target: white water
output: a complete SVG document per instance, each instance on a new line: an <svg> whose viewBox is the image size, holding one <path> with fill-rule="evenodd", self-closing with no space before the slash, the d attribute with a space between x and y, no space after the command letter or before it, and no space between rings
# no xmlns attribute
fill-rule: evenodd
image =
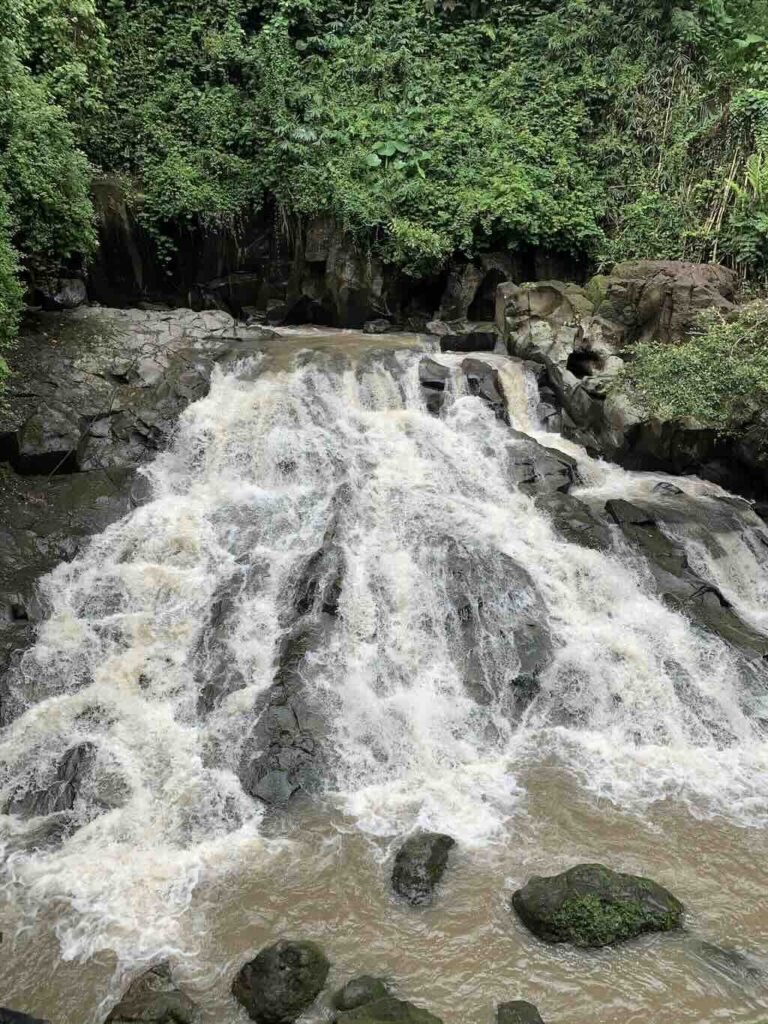
<svg viewBox="0 0 768 1024"><path fill-rule="evenodd" d="M271 685L276 647L284 627L285 596L303 560L320 546L339 493L337 538L346 563L338 620L307 674L315 700L327 712L331 766L327 799L365 832L393 837L421 824L450 832L469 850L500 837L527 801L524 774L539 763L564 765L594 797L637 811L671 797L700 817L721 816L746 826L768 822L768 748L751 694L756 681L731 650L658 601L642 567L621 551L608 555L563 542L530 497L509 487L502 466L508 431L481 401L454 388L439 419L427 414L418 385L419 351L386 351L353 359L329 350L272 365L266 357L216 372L210 395L185 412L173 447L150 468L154 500L96 538L77 562L60 566L43 584L50 615L23 666L22 687L35 701L0 740L1 801L36 777L42 782L66 749L88 740L98 745L96 780L75 809L82 826L60 845L29 853L23 840L38 823L5 818L4 888L24 921L52 913L64 958L85 958L109 947L125 962L195 948L187 916L196 887L253 862L280 856L289 840L264 831L261 807L243 792L236 774L257 696ZM535 700L518 719L504 695L520 669L509 614L507 558L527 570L556 650ZM757 628L768 628L765 547L728 536L719 556L692 540L692 558ZM483 610L477 658L500 699L480 706L465 689L449 595L450 551L464 551ZM578 449L586 495L618 497L648 493L660 477L632 474L590 460ZM530 387L519 366L505 361L502 370L514 425L555 446L575 452L567 441L536 432ZM232 601L222 648L215 656L201 640L213 604L223 593ZM213 681L228 693L209 716L197 710L201 684ZM521 587L514 594L515 615L540 614L533 593ZM717 489L685 481L689 493L715 494Z"/></svg>

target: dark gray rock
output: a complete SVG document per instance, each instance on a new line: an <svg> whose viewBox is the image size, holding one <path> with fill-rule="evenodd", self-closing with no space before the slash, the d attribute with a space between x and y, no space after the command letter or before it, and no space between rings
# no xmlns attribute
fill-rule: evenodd
<svg viewBox="0 0 768 1024"><path fill-rule="evenodd" d="M336 1010L347 1011L355 1009L366 1004L389 996L390 994L387 986L383 980L369 975L363 975L351 980L334 994L333 1005Z"/></svg>
<svg viewBox="0 0 768 1024"><path fill-rule="evenodd" d="M107 1024L172 1024L199 1024L201 1016L198 1006L174 984L169 964L163 963L151 968L136 979L107 1017Z"/></svg>
<svg viewBox="0 0 768 1024"><path fill-rule="evenodd" d="M445 392L450 380L451 373L450 368L425 355L419 363L419 380L428 411L434 415L438 415L444 403Z"/></svg>
<svg viewBox="0 0 768 1024"><path fill-rule="evenodd" d="M481 398L492 410L497 418L505 423L509 424L509 418L504 390L497 369L480 359L476 358L469 358L462 361L461 367L466 380L470 394Z"/></svg>
<svg viewBox="0 0 768 1024"><path fill-rule="evenodd" d="M232 988L233 995L257 1024L290 1024L303 1014L315 1000L324 986L331 965L318 946L312 942L283 940L262 950L255 958L244 965L234 980Z"/></svg>
<svg viewBox="0 0 768 1024"><path fill-rule="evenodd" d="M527 1001L517 1000L500 1004L497 1009L497 1024L544 1024L537 1007Z"/></svg>
<svg viewBox="0 0 768 1024"><path fill-rule="evenodd" d="M543 941L554 943L566 942L583 947L600 947L625 941L649 932L667 932L681 927L684 909L682 904L668 891L650 879L616 872L599 864L583 864L551 877L533 876L524 887L513 894L512 906L526 927Z"/></svg>
<svg viewBox="0 0 768 1024"><path fill-rule="evenodd" d="M527 493L536 494L555 492L567 493L579 480L577 461L573 457L561 452L548 448L519 432L513 430L516 440L507 445L505 453L507 477L511 484Z"/></svg>
<svg viewBox="0 0 768 1024"><path fill-rule="evenodd" d="M449 853L456 843L449 835L427 832L420 832L409 837L397 853L392 871L392 885L396 893L414 904L420 904L429 902L446 869Z"/></svg>
<svg viewBox="0 0 768 1024"><path fill-rule="evenodd" d="M547 491L536 496L536 505L551 517L556 532L567 541L595 550L608 550L611 546L611 536L609 527L588 505L571 495L555 491Z"/></svg>
<svg viewBox="0 0 768 1024"><path fill-rule="evenodd" d="M69 277L40 282L34 290L34 299L41 304L43 309L47 311L58 311L74 309L87 302L87 289L84 281L78 277Z"/></svg>
<svg viewBox="0 0 768 1024"><path fill-rule="evenodd" d="M356 1024L442 1024L441 1020L426 1010L412 1003L392 997L385 997L363 1005L349 1011L337 1014L336 1020L340 1023L345 1022L356 1022Z"/></svg>
<svg viewBox="0 0 768 1024"><path fill-rule="evenodd" d="M51 781L42 788L13 794L3 812L27 818L48 815L72 810L81 788L88 775L92 770L96 754L96 747L91 743L83 743L69 749L57 764Z"/></svg>
<svg viewBox="0 0 768 1024"><path fill-rule="evenodd" d="M44 1020L32 1017L20 1012L5 1008L0 1007L0 1024L49 1024L49 1022Z"/></svg>
<svg viewBox="0 0 768 1024"><path fill-rule="evenodd" d="M717 634L748 657L762 659L768 656L768 639L740 619L720 590L700 577L691 569L683 545L662 528L666 524L705 523L712 528L712 536L726 524L732 529L739 529L738 513L733 509L736 519L730 518L731 512L727 507L685 497L665 495L665 501L656 503L651 501L635 502L613 499L606 502L605 510L633 548L644 557L664 600L704 628Z"/></svg>

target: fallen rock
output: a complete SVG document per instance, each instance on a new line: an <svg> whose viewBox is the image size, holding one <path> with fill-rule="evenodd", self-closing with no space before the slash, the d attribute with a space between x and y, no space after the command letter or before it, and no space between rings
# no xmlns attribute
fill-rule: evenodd
<svg viewBox="0 0 768 1024"><path fill-rule="evenodd" d="M497 1024L544 1024L537 1008L527 1001L519 1000L500 1004L497 1009Z"/></svg>
<svg viewBox="0 0 768 1024"><path fill-rule="evenodd" d="M348 1011L380 999L387 998L390 994L387 986L381 979L368 975L363 975L350 981L334 994L333 1001L334 1008L340 1011Z"/></svg>
<svg viewBox="0 0 768 1024"><path fill-rule="evenodd" d="M202 1019L199 1007L186 994L176 987L173 981L170 966L166 963L161 963L148 970L133 982L117 1005L112 1010L106 1020L115 1024L176 1024L197 1024Z"/></svg>
<svg viewBox="0 0 768 1024"><path fill-rule="evenodd" d="M390 996L378 999L346 1012L339 1013L336 1019L339 1023L353 1021L359 1024L442 1024L441 1020L426 1010L410 1002L398 999Z"/></svg>
<svg viewBox="0 0 768 1024"><path fill-rule="evenodd" d="M546 942L554 943L567 942L580 947L601 947L626 941L649 932L665 932L681 927L684 907L670 892L650 879L616 872L599 864L582 864L557 875L548 877L533 876L524 887L513 894L512 906L525 926L536 936Z"/></svg>
<svg viewBox="0 0 768 1024"><path fill-rule="evenodd" d="M392 884L396 893L414 904L420 904L430 902L436 885L441 881L447 864L449 852L456 842L449 835L427 832L420 832L409 837L397 853L392 874Z"/></svg>
<svg viewBox="0 0 768 1024"><path fill-rule="evenodd" d="M252 960L246 963L235 977L232 988L233 995L257 1024L290 1024L303 1014L315 1000L325 984L330 965L320 948L312 942L282 940L264 949Z"/></svg>

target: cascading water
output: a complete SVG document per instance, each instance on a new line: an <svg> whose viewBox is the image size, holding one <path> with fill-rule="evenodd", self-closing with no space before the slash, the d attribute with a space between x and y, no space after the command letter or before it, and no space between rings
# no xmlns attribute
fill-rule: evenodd
<svg viewBox="0 0 768 1024"><path fill-rule="evenodd" d="M14 813L0 818L7 943L15 941L15 991L30 994L40 977L19 966L29 935L53 933L66 961L115 951L118 978L141 962L168 953L182 960L217 1016L238 1017L233 1005L220 1003L223 968L199 938L213 932L229 882L256 871L263 881L325 873L338 835L378 871L390 840L420 824L452 833L477 873L513 841L542 798L542 777L566 815L558 842L569 849L584 846L583 824L566 820L568 802L625 822L623 836L643 827L632 818L674 804L686 830L699 819L739 836L768 821L767 675L761 661L745 657L659 599L642 562L616 535L611 551L594 550L563 539L532 495L510 482L506 460L521 440L463 385L459 357L440 357L450 372L440 417L428 413L417 370L427 343L405 338L383 345L341 334L336 342L291 339L217 371L209 396L186 410L172 448L149 468L153 500L93 540L77 561L59 566L41 585L48 615L11 684L26 708L0 738L1 802ZM715 536L678 527L692 564L758 632L768 633L767 533L745 512L745 530ZM536 426L534 389L521 363L489 356L503 383L513 427L579 457L583 500L643 496L663 478L608 467ZM458 993L461 968L440 980L448 1022L482 1018L463 1015L491 998L491 981ZM73 755L80 765L76 798L47 818L32 813L42 799ZM307 789L292 825L252 795L267 786ZM59 1019L98 1019L118 981L97 995L62 997ZM288 708L294 738L284 747L258 730L269 713L279 722ZM576 1021L593 1019L568 986L553 982ZM717 503L722 493L697 481L676 482L699 501ZM305 918L326 929L333 913L321 914L309 880ZM274 701L276 662L280 686L299 687L299 708ZM303 920L299 898L294 912L277 915L296 931ZM550 984L543 956L532 968L542 984ZM628 996L621 1012L600 1019L632 1021ZM501 887L511 867L488 869ZM697 1001L677 1018L699 1020Z"/></svg>

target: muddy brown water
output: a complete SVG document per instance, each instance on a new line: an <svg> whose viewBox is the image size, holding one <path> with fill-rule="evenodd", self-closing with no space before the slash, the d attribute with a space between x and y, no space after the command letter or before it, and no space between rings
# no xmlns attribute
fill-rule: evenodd
<svg viewBox="0 0 768 1024"><path fill-rule="evenodd" d="M390 828L377 836L341 811L342 799L304 805L289 817L267 819L258 829L212 846L195 861L175 838L160 845L144 900L130 869L152 842L152 825L123 845L131 820L89 849L85 840L81 860L42 853L30 874L11 856L4 865L6 884L0 897L0 1003L63 1024L100 1024L129 982L152 960L164 956L172 961L176 979L202 1007L206 1024L246 1021L230 994L231 979L244 961L278 937L310 938L320 943L333 964L326 993L305 1018L311 1023L329 1019L327 994L353 976L364 973L386 976L397 994L425 1006L449 1024L491 1024L497 1002L521 997L537 1004L547 1024L754 1024L768 1018L768 836L765 830L680 795L627 808L579 780L578 765L566 765L544 742L515 763L509 785L516 795L496 829L459 841L433 905L416 909L396 900L389 886L392 858L401 836ZM510 895L533 874L550 874L589 860L650 876L671 889L687 906L684 932L647 937L612 950L587 951L543 944L527 933L510 909ZM342 361L379 350L395 353L425 346L410 335L384 339L316 331L258 344L266 360L253 377L289 372L307 348ZM157 945L139 940L162 919L164 900L174 925ZM108 899L110 886L134 886L127 901ZM77 890L78 863L83 874L106 877ZM242 388L224 393L231 402L243 401ZM486 802L481 782L476 793L478 813ZM145 951L133 958L127 953L133 941ZM20 879L26 886L23 904L18 900ZM104 905L85 904L96 893ZM124 703L127 725L134 706ZM139 731L152 722L137 718Z"/></svg>

